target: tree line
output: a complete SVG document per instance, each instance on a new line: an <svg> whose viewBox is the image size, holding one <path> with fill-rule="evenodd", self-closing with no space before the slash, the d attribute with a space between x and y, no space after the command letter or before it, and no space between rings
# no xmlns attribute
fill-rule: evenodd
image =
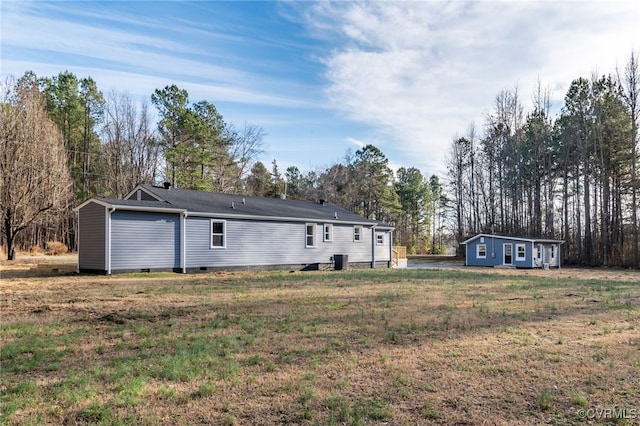
<svg viewBox="0 0 640 426"><path fill-rule="evenodd" d="M447 156L448 184L454 208L456 237L459 242L480 232L561 239L565 241L564 250L565 262L587 265L609 265L640 266L638 219L638 192L640 188L638 142L640 71L637 53L632 52L624 67L613 74L577 78L571 82L559 114L551 115L550 90L538 83L532 97L532 109L526 113L518 88L503 90L496 97L492 111L486 115L482 131L470 124L465 136L453 138Z"/></svg>
<svg viewBox="0 0 640 426"><path fill-rule="evenodd" d="M226 122L213 104L205 100L192 102L187 91L174 85L155 90L147 101L139 102L127 94L113 91L105 95L91 77L80 78L66 70L53 77L40 77L29 71L17 80L9 78L2 85L1 110L0 206L2 210L2 243L10 260L15 256L15 249L24 250L45 246L49 241L60 241L72 250L76 249L76 217L72 209L92 197L121 198L139 183L157 184L166 181L175 187L217 192L313 200L323 199L340 205L364 216L396 226L395 243L408 246L411 252L442 252L446 243L446 205L443 186L435 174L428 179L415 167L391 170L386 157L377 147L370 145L346 153L344 161L304 173L294 165L281 172L274 158L269 168L257 159L262 152L265 132L261 127L248 123L239 126ZM152 120L151 106L157 110L157 123Z"/></svg>

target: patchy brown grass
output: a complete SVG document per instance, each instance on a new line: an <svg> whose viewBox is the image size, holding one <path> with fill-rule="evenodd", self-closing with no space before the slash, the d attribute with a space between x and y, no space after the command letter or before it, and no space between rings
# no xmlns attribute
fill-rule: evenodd
<svg viewBox="0 0 640 426"><path fill-rule="evenodd" d="M573 271L566 277L556 272L484 270L478 272L418 270L305 273L225 273L184 276L173 274L145 274L112 277L74 276L31 277L17 273L15 264L12 276L1 279L2 360L0 421L9 424L130 424L523 424L635 424L640 406L640 276L616 271L614 277L598 278ZM624 408L626 419L615 419L599 410Z"/></svg>

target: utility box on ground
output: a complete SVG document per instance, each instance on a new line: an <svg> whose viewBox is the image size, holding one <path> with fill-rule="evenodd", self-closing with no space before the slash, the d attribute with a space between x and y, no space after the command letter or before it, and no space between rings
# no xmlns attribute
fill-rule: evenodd
<svg viewBox="0 0 640 426"><path fill-rule="evenodd" d="M339 270L348 269L348 255L344 254L335 254L334 257L335 266L335 270Z"/></svg>

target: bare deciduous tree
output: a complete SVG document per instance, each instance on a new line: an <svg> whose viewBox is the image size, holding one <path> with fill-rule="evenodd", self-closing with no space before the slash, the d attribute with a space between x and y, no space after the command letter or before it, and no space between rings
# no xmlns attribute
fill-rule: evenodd
<svg viewBox="0 0 640 426"><path fill-rule="evenodd" d="M14 243L16 235L28 227L45 214L66 206L72 185L69 175L62 135L56 126L48 117L44 98L35 85L17 84L13 79L7 79L2 85L0 103L0 207L2 219L2 233L7 245L7 259L12 261L15 257Z"/></svg>
<svg viewBox="0 0 640 426"><path fill-rule="evenodd" d="M101 150L104 181L104 193L109 196L118 198L122 197L138 183L145 183L154 184L156 177L160 153L159 148L153 134L151 121L146 103L142 103L139 110L131 96L111 92L107 99L104 123L102 130L102 146Z"/></svg>

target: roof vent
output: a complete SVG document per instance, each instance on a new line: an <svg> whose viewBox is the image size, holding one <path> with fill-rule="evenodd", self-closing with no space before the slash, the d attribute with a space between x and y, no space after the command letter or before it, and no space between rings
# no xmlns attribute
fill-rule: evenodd
<svg viewBox="0 0 640 426"><path fill-rule="evenodd" d="M169 182L164 182L163 185L164 189L168 189L167 190L171 188L171 183Z"/></svg>
<svg viewBox="0 0 640 426"><path fill-rule="evenodd" d="M319 202L321 205L325 205L326 204L326 200L322 199L320 199Z"/></svg>
<svg viewBox="0 0 640 426"><path fill-rule="evenodd" d="M334 212L334 218L337 219L338 219L338 213L336 212Z"/></svg>
<svg viewBox="0 0 640 426"><path fill-rule="evenodd" d="M231 202L231 208L234 209L235 209L235 203L233 202Z"/></svg>
<svg viewBox="0 0 640 426"><path fill-rule="evenodd" d="M246 204L246 201L244 197L242 199L242 203L243 205Z"/></svg>

